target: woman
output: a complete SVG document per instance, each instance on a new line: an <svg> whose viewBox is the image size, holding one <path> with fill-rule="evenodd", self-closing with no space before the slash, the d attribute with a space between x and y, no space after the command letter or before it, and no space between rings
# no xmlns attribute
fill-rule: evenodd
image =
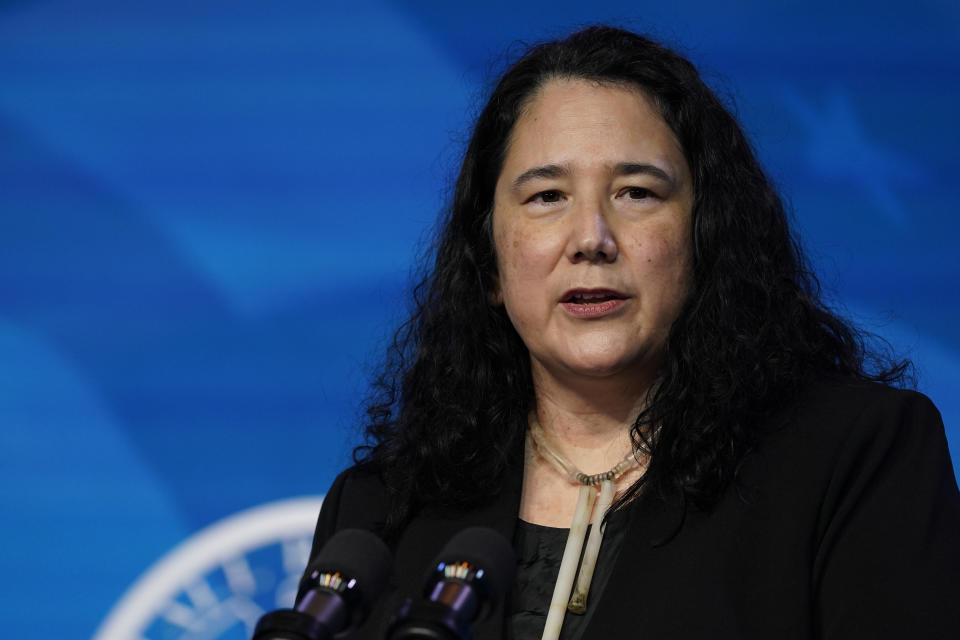
<svg viewBox="0 0 960 640"><path fill-rule="evenodd" d="M867 350L859 333L823 305L777 196L736 123L686 60L650 41L621 29L594 27L532 49L503 75L476 123L430 272L417 290L417 310L401 332L368 414L370 446L357 449L357 465L337 477L321 512L313 552L340 528L364 527L382 534L394 549L396 588L354 637L377 638L399 599L418 593L429 560L454 532L471 525L493 526L513 541L521 564L512 595L499 612L474 629L477 638L735 637L758 638L959 637L960 502L939 416L926 397L882 385L903 381L907 364L889 362ZM572 585L580 553L591 585ZM566 547L574 566L557 568ZM546 615L551 600L559 601L561 614ZM592 543L579 536L592 519ZM606 514L603 539L595 531Z"/></svg>

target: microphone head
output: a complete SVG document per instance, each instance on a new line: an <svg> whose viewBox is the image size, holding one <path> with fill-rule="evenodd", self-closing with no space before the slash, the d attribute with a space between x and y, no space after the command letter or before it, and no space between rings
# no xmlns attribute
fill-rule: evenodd
<svg viewBox="0 0 960 640"><path fill-rule="evenodd" d="M407 599L397 612L389 626L386 638L390 640L454 639L463 640L470 638L472 625L487 616L504 597L514 577L516 561L514 552L509 542L496 531L482 526L462 530L450 539L436 558L426 577L422 600Z"/></svg>
<svg viewBox="0 0 960 640"><path fill-rule="evenodd" d="M435 565L442 563L458 563L465 562L482 571L483 575L476 575L482 581L487 591L486 597L493 602L501 600L509 589L514 578L516 567L516 556L511 544L498 531L485 527L471 527L461 531L451 538L436 558Z"/></svg>
<svg viewBox="0 0 960 640"><path fill-rule="evenodd" d="M369 611L375 600L386 586L392 569L392 556L385 543L370 531L359 529L344 529L333 535L324 545L306 571L300 585L297 601L307 592L322 586L332 586L323 583L323 575L340 574L346 581L342 590L352 598L357 599L361 608L365 611Z"/></svg>

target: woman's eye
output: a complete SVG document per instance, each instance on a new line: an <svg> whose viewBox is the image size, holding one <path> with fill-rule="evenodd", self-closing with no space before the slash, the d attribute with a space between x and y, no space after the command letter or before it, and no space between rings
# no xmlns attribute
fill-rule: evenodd
<svg viewBox="0 0 960 640"><path fill-rule="evenodd" d="M545 203L552 203L559 202L562 198L561 192L557 190L548 190L546 191L540 192L533 196L532 200L539 201Z"/></svg>
<svg viewBox="0 0 960 640"><path fill-rule="evenodd" d="M631 187L624 190L623 194L627 197L634 200L640 200L654 197L654 193L648 189L640 187Z"/></svg>

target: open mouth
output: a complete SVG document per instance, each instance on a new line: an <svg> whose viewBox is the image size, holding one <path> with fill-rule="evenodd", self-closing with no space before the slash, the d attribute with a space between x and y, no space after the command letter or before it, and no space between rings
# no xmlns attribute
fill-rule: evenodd
<svg viewBox="0 0 960 640"><path fill-rule="evenodd" d="M600 304L614 300L623 300L626 296L610 290L575 290L567 293L561 301L563 303L582 305Z"/></svg>

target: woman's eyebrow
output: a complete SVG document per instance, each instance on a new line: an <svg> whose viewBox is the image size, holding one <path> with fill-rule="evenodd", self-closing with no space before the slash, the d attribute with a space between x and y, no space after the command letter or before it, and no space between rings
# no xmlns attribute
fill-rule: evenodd
<svg viewBox="0 0 960 640"><path fill-rule="evenodd" d="M536 179L553 179L565 177L570 174L570 169L564 165L551 164L531 168L525 171L515 178L511 186L512 190L517 191L527 183ZM622 162L613 166L613 173L618 176L648 175L673 185L675 181L669 173L658 166L646 163Z"/></svg>
<svg viewBox="0 0 960 640"><path fill-rule="evenodd" d="M542 166L534 167L523 172L514 180L511 187L514 191L518 190L526 183L536 179L554 179L568 176L570 172L568 168L561 165L552 164Z"/></svg>
<svg viewBox="0 0 960 640"><path fill-rule="evenodd" d="M641 163L624 162L616 164L613 169L614 174L620 176L626 176L643 174L652 176L673 185L675 181L669 173L660 167L651 164Z"/></svg>

